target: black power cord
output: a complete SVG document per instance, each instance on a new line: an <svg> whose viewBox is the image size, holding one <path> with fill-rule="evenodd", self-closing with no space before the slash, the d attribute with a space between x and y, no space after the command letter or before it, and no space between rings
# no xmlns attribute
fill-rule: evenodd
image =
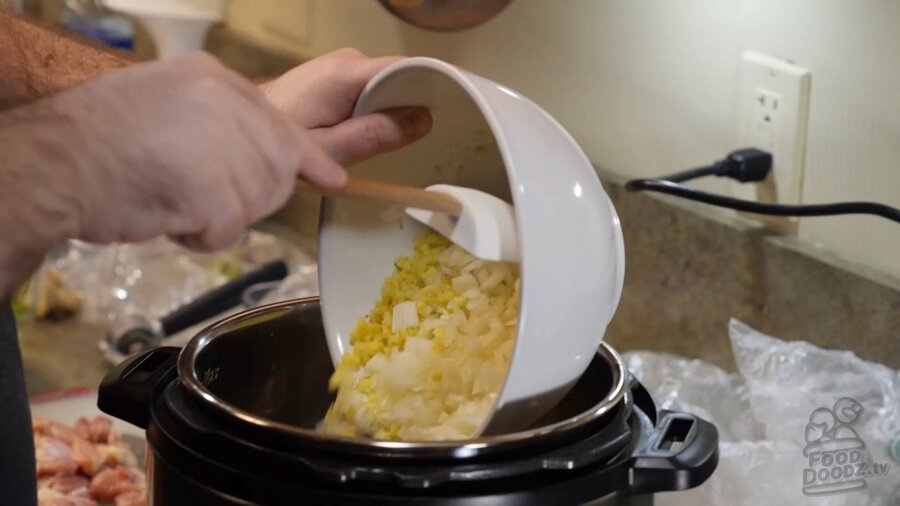
<svg viewBox="0 0 900 506"><path fill-rule="evenodd" d="M657 178L630 180L625 187L627 191L651 191L668 194L721 207L752 213L769 215L806 217L848 214L867 214L879 216L900 223L900 210L884 204L869 202L852 202L794 205L761 203L711 193L681 185L679 183L706 176L728 177L743 182L754 182L764 180L772 170L772 157L770 153L754 148L749 148L732 152L724 159L717 162L710 166L697 168Z"/></svg>

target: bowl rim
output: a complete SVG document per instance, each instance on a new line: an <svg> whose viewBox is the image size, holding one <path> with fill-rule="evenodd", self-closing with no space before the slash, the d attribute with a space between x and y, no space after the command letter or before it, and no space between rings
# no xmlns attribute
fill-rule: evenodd
<svg viewBox="0 0 900 506"><path fill-rule="evenodd" d="M620 355L604 341L596 352L609 364L612 377L612 386L602 399L585 411L573 416L542 427L500 435L486 436L463 440L439 441L399 441L381 440L335 435L266 419L232 405L208 389L202 382L194 365L205 347L218 337L228 333L229 328L269 312L319 305L319 296L278 302L243 311L212 324L196 334L180 352L177 364L180 382L193 397L216 412L262 430L286 434L321 445L341 445L364 451L399 451L423 456L465 458L483 454L485 450L498 450L502 448L519 446L534 438L541 438L569 433L585 426L609 413L619 406L626 395L626 369Z"/></svg>

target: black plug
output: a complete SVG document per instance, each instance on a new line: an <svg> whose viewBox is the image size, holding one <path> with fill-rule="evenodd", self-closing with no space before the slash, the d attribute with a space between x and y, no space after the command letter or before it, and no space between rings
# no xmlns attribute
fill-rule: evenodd
<svg viewBox="0 0 900 506"><path fill-rule="evenodd" d="M752 182L765 180L772 168L773 164L773 158L770 153L754 148L747 148L732 152L723 160L716 163L717 170L716 175L731 178L741 182Z"/></svg>
<svg viewBox="0 0 900 506"><path fill-rule="evenodd" d="M681 197L696 201L740 211L777 216L825 216L843 214L869 214L883 217L900 223L900 210L881 203L867 202L849 202L793 205L764 203L715 194L681 185L680 183L711 175L727 177L743 182L763 181L773 169L773 158L770 153L754 148L747 148L730 153L726 158L712 165L688 170L661 177L628 181L624 187L629 191L652 191Z"/></svg>

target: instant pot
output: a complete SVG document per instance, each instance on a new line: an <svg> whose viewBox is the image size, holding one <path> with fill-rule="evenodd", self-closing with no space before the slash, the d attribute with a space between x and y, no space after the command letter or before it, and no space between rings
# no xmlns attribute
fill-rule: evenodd
<svg viewBox="0 0 900 506"><path fill-rule="evenodd" d="M324 336L318 299L306 299L273 304L237 314L205 329L184 348L161 347L133 357L109 373L100 387L98 405L106 413L146 429L148 494L152 505L271 504L424 504L556 505L569 504L652 505L654 492L684 490L699 485L711 475L717 464L718 432L713 425L689 413L658 410L648 392L629 375L616 351L603 344L586 372L558 406L524 431L454 442L401 442L334 436L315 431L333 399L327 384L333 368Z"/></svg>

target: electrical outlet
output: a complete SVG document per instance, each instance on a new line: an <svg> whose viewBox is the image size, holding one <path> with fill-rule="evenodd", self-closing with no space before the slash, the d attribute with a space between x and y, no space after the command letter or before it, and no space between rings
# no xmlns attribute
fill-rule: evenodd
<svg viewBox="0 0 900 506"><path fill-rule="evenodd" d="M756 147L773 153L773 173L766 181L756 185L756 200L789 204L800 204L802 190L809 108L811 74L809 70L781 59L747 50L743 55L741 68L740 119L740 147ZM740 196L748 198L746 187L734 192Z"/></svg>
<svg viewBox="0 0 900 506"><path fill-rule="evenodd" d="M770 151L774 148L775 136L782 122L783 102L783 97L771 90L757 87L754 91L754 104L749 125L752 130L749 133L755 147Z"/></svg>

